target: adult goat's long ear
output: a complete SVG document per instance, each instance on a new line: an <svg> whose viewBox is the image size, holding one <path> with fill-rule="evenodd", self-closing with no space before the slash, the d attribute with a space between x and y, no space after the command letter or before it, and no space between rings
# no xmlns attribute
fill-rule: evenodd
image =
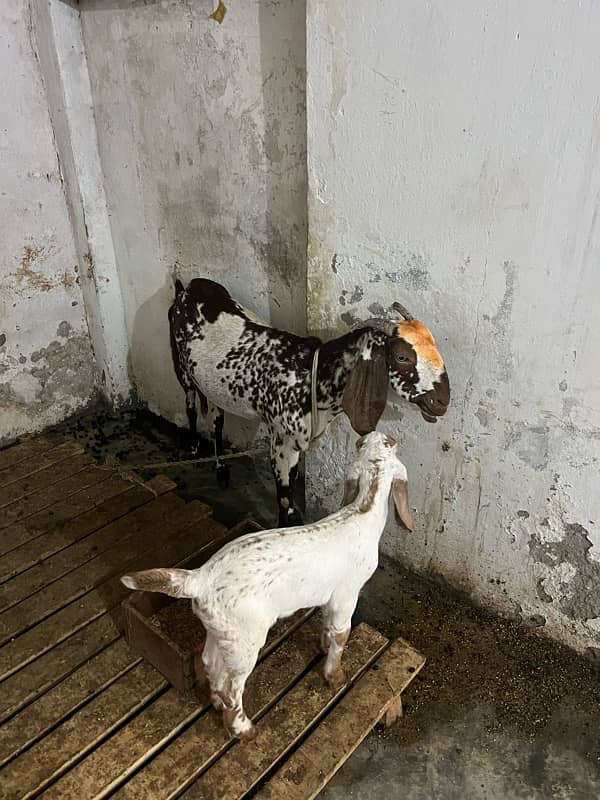
<svg viewBox="0 0 600 800"><path fill-rule="evenodd" d="M410 512L408 492L408 485L407 480L397 479L392 482L392 492L395 508L396 519L400 526L407 530L414 531L414 523Z"/></svg>
<svg viewBox="0 0 600 800"><path fill-rule="evenodd" d="M359 481L356 479L346 479L344 486L344 493L342 503L342 507L346 506L353 502L356 498L358 494L359 488Z"/></svg>
<svg viewBox="0 0 600 800"><path fill-rule="evenodd" d="M158 592L177 598L188 598L193 596L189 590L189 579L192 574L189 570L170 568L161 568L142 571L123 576L121 580L124 585L131 589Z"/></svg>
<svg viewBox="0 0 600 800"><path fill-rule="evenodd" d="M342 399L342 406L356 432L361 435L374 431L386 405L389 379L385 348L380 345L373 345L368 359L360 357L347 382Z"/></svg>

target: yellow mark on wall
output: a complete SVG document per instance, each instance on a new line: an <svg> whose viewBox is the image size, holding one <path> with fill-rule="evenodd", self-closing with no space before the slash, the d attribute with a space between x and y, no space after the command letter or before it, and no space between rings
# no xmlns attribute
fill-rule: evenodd
<svg viewBox="0 0 600 800"><path fill-rule="evenodd" d="M222 23L226 13L227 9L224 3L220 0L217 7L214 11L209 17L214 20L220 24Z"/></svg>

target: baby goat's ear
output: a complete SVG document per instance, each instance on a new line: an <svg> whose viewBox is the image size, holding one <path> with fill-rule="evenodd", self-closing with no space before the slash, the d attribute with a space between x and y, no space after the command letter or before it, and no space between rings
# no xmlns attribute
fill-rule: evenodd
<svg viewBox="0 0 600 800"><path fill-rule="evenodd" d="M343 409L349 418L353 428L360 435L364 435L375 430L378 422L386 406L389 378L385 347L373 345L371 349L369 358L360 357L356 366L350 375L343 394L342 403Z"/></svg>
<svg viewBox="0 0 600 800"><path fill-rule="evenodd" d="M408 487L407 481L402 479L395 479L392 484L392 493L394 501L396 518L399 525L405 529L410 531L414 531L414 524L409 506Z"/></svg>
<svg viewBox="0 0 600 800"><path fill-rule="evenodd" d="M356 498L358 494L359 488L359 483L358 479L346 479L344 486L344 493L342 503L342 507L346 506L353 502Z"/></svg>
<svg viewBox="0 0 600 800"><path fill-rule="evenodd" d="M189 588L189 579L192 574L189 570L170 568L159 568L134 573L121 578L122 583L129 588L139 590L158 592L177 598L187 598L192 597Z"/></svg>

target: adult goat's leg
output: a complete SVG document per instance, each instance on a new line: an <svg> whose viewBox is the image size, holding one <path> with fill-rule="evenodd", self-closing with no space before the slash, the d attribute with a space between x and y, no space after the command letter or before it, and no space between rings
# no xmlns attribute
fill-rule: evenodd
<svg viewBox="0 0 600 800"><path fill-rule="evenodd" d="M199 447L197 428L196 394L195 388L190 387L185 389L186 407L186 411L190 436L190 443L192 454L197 455Z"/></svg>
<svg viewBox="0 0 600 800"><path fill-rule="evenodd" d="M214 441L216 461L216 465L217 481L222 488L226 488L229 486L230 474L230 470L229 466L222 458L224 451L223 439L224 417L224 409L217 409L217 414L214 420Z"/></svg>
<svg viewBox="0 0 600 800"><path fill-rule="evenodd" d="M296 476L300 453L287 441L276 435L271 438L271 456L272 468L276 483L278 512L278 527L285 527L302 524L302 517L294 506L293 489L293 482Z"/></svg>

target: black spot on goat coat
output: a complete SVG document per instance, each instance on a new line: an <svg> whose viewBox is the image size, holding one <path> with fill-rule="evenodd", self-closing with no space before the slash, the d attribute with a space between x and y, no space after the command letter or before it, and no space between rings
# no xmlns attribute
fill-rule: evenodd
<svg viewBox="0 0 600 800"><path fill-rule="evenodd" d="M234 300L223 286L210 280L197 278L186 287L176 280L176 297L169 311L170 336L175 372L186 394L186 406L191 433L196 438L196 398L200 399L202 414L208 413L208 399L219 411L214 425L217 457L223 453L222 437L224 412L250 419L262 419L268 426L271 438L271 459L277 487L280 527L301 522L293 503L293 487L300 455L337 415L345 410L356 432L362 435L374 430L385 407L389 385L398 394L419 407L425 420L433 422L447 411L450 395L448 376L432 335L424 324L416 320L384 323L384 328L367 326L325 343L314 337L302 337L258 323ZM311 420L311 376L314 354L318 348L319 352L317 379L317 420ZM217 470L223 472L226 467L217 461Z"/></svg>

